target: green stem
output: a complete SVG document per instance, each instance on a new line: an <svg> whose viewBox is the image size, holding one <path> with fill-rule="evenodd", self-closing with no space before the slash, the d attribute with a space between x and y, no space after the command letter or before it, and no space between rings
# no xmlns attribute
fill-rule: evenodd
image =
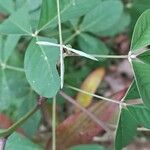
<svg viewBox="0 0 150 150"><path fill-rule="evenodd" d="M53 102L52 115L52 150L56 150L56 97L53 98Z"/></svg>
<svg viewBox="0 0 150 150"><path fill-rule="evenodd" d="M101 55L91 54L87 54L96 58L100 58L105 59L103 58L117 59L128 59L128 55ZM67 57L76 57L74 56L79 57L81 56L77 54L70 54L72 55L67 55ZM66 47L66 49L67 49L67 48Z"/></svg>
<svg viewBox="0 0 150 150"><path fill-rule="evenodd" d="M120 105L122 104L120 103L122 102L118 101L108 98L98 95L91 93L88 92L77 88L69 85L68 86L64 86L66 87L73 90L80 92L87 95L92 96L96 98L110 102ZM124 105L125 105L125 104L124 103Z"/></svg>
<svg viewBox="0 0 150 150"><path fill-rule="evenodd" d="M63 50L63 46L62 31L61 21L60 12L60 1L58 0L56 0L57 8L58 23L59 36L60 50L60 72L61 84L61 88L63 88L64 80L64 65Z"/></svg>
<svg viewBox="0 0 150 150"><path fill-rule="evenodd" d="M114 59L119 58L117 59L124 58L128 58L128 55L91 55L98 58L116 58Z"/></svg>
<svg viewBox="0 0 150 150"><path fill-rule="evenodd" d="M18 128L27 120L39 109L39 107L37 104L35 107L24 116L21 118L15 123L7 129L4 130L0 132L0 137L8 137L10 135Z"/></svg>

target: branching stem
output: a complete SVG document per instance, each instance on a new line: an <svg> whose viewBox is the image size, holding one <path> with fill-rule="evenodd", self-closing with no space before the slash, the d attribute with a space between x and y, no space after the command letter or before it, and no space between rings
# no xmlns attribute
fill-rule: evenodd
<svg viewBox="0 0 150 150"><path fill-rule="evenodd" d="M7 137L9 136L25 122L35 113L39 110L45 100L45 99L41 97L40 99L39 97L38 103L31 109L33 110L31 110L25 115L18 120L18 121L8 128L2 131L0 131L0 137L8 138Z"/></svg>
<svg viewBox="0 0 150 150"><path fill-rule="evenodd" d="M27 120L40 108L36 106L38 105L35 106L35 107L24 116L21 118L15 123L7 129L5 129L5 130L0 132L0 137L8 137L10 135L18 128Z"/></svg>

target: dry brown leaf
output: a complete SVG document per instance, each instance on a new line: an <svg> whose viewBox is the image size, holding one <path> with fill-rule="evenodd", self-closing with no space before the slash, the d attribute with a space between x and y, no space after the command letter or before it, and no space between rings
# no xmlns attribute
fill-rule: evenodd
<svg viewBox="0 0 150 150"><path fill-rule="evenodd" d="M93 137L94 137L99 134L104 132L103 128L98 125L89 118L85 113L81 112L77 112L70 116L63 122L57 127L57 150L65 150L73 146L81 144L87 144L92 142ZM91 105L88 109L91 112L98 118L102 121L107 122L108 122L113 119L111 118L113 117L116 110L118 110L118 105L117 105L113 103L104 102L100 101L101 102L97 102ZM121 99L125 93L126 89L115 94L112 98L117 100L121 100ZM50 140L47 146L47 149L50 150L51 145L51 141Z"/></svg>
<svg viewBox="0 0 150 150"><path fill-rule="evenodd" d="M105 73L105 69L103 68L99 68L94 71L86 78L81 86L81 90L83 90L93 94L93 92L94 94L101 83L104 77ZM88 107L91 104L92 100L92 96L79 92L77 95L76 99L79 104L84 107Z"/></svg>

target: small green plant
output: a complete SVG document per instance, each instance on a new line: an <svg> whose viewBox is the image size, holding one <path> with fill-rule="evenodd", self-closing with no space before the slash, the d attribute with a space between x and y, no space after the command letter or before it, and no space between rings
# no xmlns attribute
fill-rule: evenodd
<svg viewBox="0 0 150 150"><path fill-rule="evenodd" d="M53 102L52 119L52 149L56 150L56 104L57 94L69 100L92 118L96 123L104 128L110 134L110 130L107 125L98 119L93 117L91 113L74 102L61 91L66 88L81 92L118 105L120 109L118 123L116 127L115 149L120 150L131 142L136 134L137 129L140 127L150 129L150 80L149 76L150 72L150 52L146 47L150 45L150 10L146 10L138 19L134 28L130 49L128 55L113 55L105 44L96 37L101 36L113 36L122 31L130 24L130 17L128 13L124 11L124 6L122 1L118 0L58 0L29 1L21 0L0 0L0 10L6 15L0 26L0 107L0 111L13 116L16 121L13 125L6 129L0 131L0 136L6 144L6 149L10 150L19 149L18 143L25 148L28 144L28 149L42 150L40 146L34 144L26 138L15 132L21 125L26 133L31 138L35 133L41 119L41 113L38 111L48 102ZM134 78L132 83L123 98L119 101L92 94L69 85L64 76L67 71L67 66L65 60L69 57L73 58L77 56L85 58L97 64L102 63L108 58L123 59L128 59L133 72ZM82 145L71 149L98 149L100 150L104 148L97 145ZM130 99L141 98L143 102L139 101L140 103L130 104ZM17 51L14 51L16 47ZM74 48L72 47L78 45Z"/></svg>

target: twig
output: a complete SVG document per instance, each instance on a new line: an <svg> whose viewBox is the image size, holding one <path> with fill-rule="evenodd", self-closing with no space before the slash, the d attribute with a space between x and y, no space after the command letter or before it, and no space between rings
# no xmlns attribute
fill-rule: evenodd
<svg viewBox="0 0 150 150"><path fill-rule="evenodd" d="M75 106L79 108L81 110L87 115L100 126L107 132L110 133L111 131L104 122L103 122L96 117L95 118L95 114L94 116L90 111L87 110L76 102L73 98L69 96L65 93L62 91L60 91L59 94L64 98L74 105Z"/></svg>

